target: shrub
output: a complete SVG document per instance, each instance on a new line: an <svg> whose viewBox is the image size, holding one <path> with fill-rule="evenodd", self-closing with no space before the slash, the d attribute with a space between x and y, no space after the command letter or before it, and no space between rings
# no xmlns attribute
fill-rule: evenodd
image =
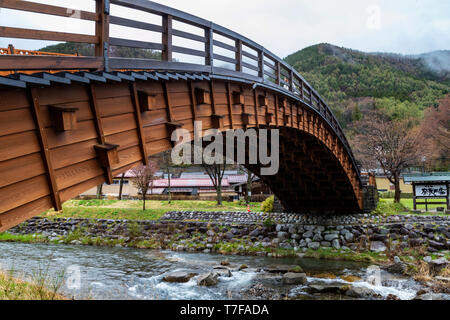
<svg viewBox="0 0 450 320"><path fill-rule="evenodd" d="M272 196L268 198L261 204L261 208L264 213L272 213L274 209L274 196Z"/></svg>

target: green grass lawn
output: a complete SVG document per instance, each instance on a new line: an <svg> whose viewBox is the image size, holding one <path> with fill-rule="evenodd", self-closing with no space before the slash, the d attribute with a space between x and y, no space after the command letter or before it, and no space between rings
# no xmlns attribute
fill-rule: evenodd
<svg viewBox="0 0 450 320"><path fill-rule="evenodd" d="M387 215L396 214L412 214L406 209L413 210L413 199L401 199L400 204L395 204L393 199L380 199L377 209L376 208L375 213L382 214L389 214ZM435 209L438 207L446 207L444 203L441 205L428 205L428 210L430 211ZM438 212L432 211L434 212L430 212L419 214L420 215L426 214L439 215L447 215L442 212ZM425 210L425 205L420 205L416 207L419 210ZM437 200L440 201L442 200Z"/></svg>
<svg viewBox="0 0 450 320"><path fill-rule="evenodd" d="M151 220L156 220L163 216L166 212L175 211L247 211L247 206L238 202L223 202L223 206L218 206L215 201L194 201L178 200L172 201L170 205L168 201L150 200L146 200L146 210L142 211L142 201L136 200L101 200L95 199L93 200L72 200L65 203L61 212L48 211L40 216L46 217L59 218L65 217L78 218L109 219ZM261 211L260 207L260 203L251 203L251 211Z"/></svg>

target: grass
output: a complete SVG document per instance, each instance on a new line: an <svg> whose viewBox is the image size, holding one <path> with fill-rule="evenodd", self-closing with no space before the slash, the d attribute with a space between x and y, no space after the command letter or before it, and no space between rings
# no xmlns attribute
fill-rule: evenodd
<svg viewBox="0 0 450 320"><path fill-rule="evenodd" d="M379 202L377 208L374 212L376 214L390 215L401 214L427 215L440 216L446 216L446 214L442 212L429 212L417 214L412 213L408 210L413 210L413 199L401 199L400 203L394 203L394 199L379 199ZM441 207L444 205L429 205L429 209L434 209L437 207ZM418 209L420 209L425 206L418 206Z"/></svg>
<svg viewBox="0 0 450 320"><path fill-rule="evenodd" d="M238 202L223 202L223 206L218 206L215 201L186 201L178 200L172 201L170 205L168 201L150 200L146 201L146 210L142 211L142 201L138 200L101 200L96 199L92 200L72 200L65 203L61 212L49 211L40 216L51 218L80 218L103 219L117 219L140 220L156 220L162 217L166 212L175 211L247 211L247 206ZM260 207L259 203L251 203L251 207L252 211L260 211Z"/></svg>
<svg viewBox="0 0 450 320"><path fill-rule="evenodd" d="M33 275L32 279L28 281L23 280L15 277L13 271L6 273L0 270L0 300L64 300L67 299L58 293L62 285L63 277L61 277L54 279L49 279L47 270L42 272L42 270Z"/></svg>

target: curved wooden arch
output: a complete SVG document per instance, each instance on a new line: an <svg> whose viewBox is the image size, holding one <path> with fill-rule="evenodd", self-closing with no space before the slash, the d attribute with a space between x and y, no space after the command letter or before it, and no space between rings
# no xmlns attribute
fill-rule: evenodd
<svg viewBox="0 0 450 320"><path fill-rule="evenodd" d="M244 128L256 128L275 127L280 129L280 155L281 165L279 174L271 177L262 177L288 209L311 212L331 212L339 208L353 212L362 210L362 190L357 169L346 149L329 124L314 108L278 91L234 79L209 79L197 80L191 78L124 81L68 85L60 84L22 89L3 87L0 91L0 214L0 231L6 230L51 208L60 209L62 203L101 183L110 182L113 177L135 166L146 162L150 156L172 148L170 137L173 130L180 127L193 132L195 121L202 121L204 131L213 128L224 130Z"/></svg>

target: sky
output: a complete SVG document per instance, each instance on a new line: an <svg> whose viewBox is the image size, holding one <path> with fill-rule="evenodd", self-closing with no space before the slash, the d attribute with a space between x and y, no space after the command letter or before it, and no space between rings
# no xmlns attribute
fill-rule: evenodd
<svg viewBox="0 0 450 320"><path fill-rule="evenodd" d="M450 1L446 0L332 0L203 0L160 0L156 2L176 8L214 22L235 31L260 44L280 57L284 57L301 49L315 44L325 42L366 52L389 52L405 54L418 54L438 50L450 50ZM0 8L0 26L6 26L92 34L94 29L93 23L10 10ZM139 32L120 27L111 29L112 35L140 40L158 41L160 35L150 32ZM78 9L94 10L93 0L31 0L35 2L53 4ZM5 47L10 43L23 49L37 49L53 42L36 41L0 38L0 47ZM134 11L113 6L111 10L114 15L134 18L138 20L160 23L160 18L147 14L141 14Z"/></svg>

